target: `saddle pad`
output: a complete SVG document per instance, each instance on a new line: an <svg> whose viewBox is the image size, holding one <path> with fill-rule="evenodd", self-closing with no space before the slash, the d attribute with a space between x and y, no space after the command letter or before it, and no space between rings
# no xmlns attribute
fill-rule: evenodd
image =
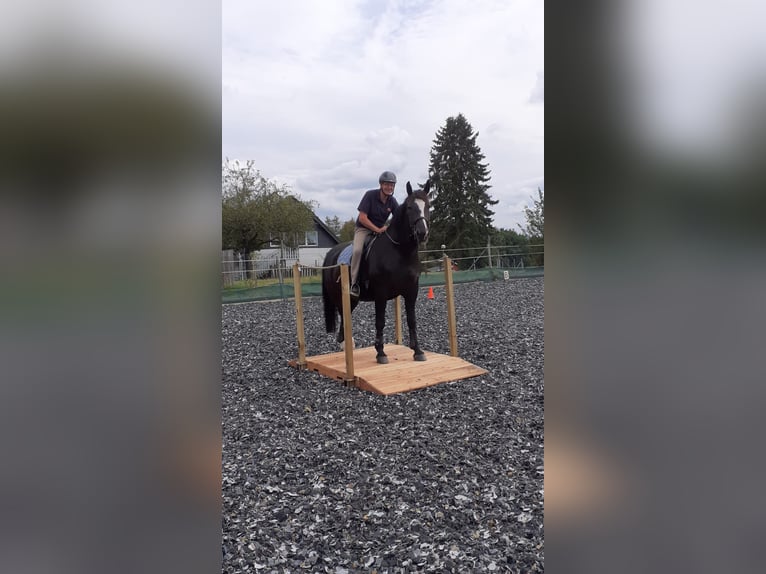
<svg viewBox="0 0 766 574"><path fill-rule="evenodd" d="M349 244L339 255L338 258L337 263L342 264L351 265L351 260L353 248L353 244Z"/></svg>

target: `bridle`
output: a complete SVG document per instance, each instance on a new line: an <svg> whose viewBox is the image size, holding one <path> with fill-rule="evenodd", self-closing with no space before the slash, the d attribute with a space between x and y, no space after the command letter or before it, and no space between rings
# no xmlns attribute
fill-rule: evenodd
<svg viewBox="0 0 766 574"><path fill-rule="evenodd" d="M417 235L415 231L415 228L419 221L423 220L427 227L427 222L426 217L422 215L415 220L415 221L410 224L410 237L411 237L417 240ZM392 243L396 245L400 245L401 243L393 239L389 234L387 228L384 233L389 239Z"/></svg>
<svg viewBox="0 0 766 574"><path fill-rule="evenodd" d="M411 227L411 236L416 239L417 239L417 234L416 236L415 228L417 224L420 220L424 221L426 225L426 230L427 228L427 221L425 217L421 216L415 220Z"/></svg>

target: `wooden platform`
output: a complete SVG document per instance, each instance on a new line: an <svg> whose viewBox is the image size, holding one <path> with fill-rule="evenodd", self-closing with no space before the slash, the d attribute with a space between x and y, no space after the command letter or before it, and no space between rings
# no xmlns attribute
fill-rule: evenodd
<svg viewBox="0 0 766 574"><path fill-rule="evenodd" d="M486 374L487 371L459 358L425 351L427 360L422 362L414 361L412 349L406 346L386 344L385 350L390 362L384 365L378 364L376 360L376 352L374 346L354 350L354 371L357 387L378 394L389 395ZM344 382L346 369L344 352L307 357L307 369ZM289 365L298 369L297 360L291 360Z"/></svg>

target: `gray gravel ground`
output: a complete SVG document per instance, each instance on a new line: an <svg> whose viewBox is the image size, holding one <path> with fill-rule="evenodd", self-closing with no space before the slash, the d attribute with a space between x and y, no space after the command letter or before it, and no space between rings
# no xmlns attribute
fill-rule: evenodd
<svg viewBox="0 0 766 574"><path fill-rule="evenodd" d="M544 570L543 493L543 359L544 279L533 278L455 285L459 356L489 371L487 375L386 397L350 388L312 372L299 372L286 364L297 356L294 302L285 301L224 306L222 311L223 531L223 573L244 572L394 573L401 572L536 572ZM434 300L428 300L422 287L417 306L420 339L424 350L449 354L445 290L437 286ZM320 297L303 300L308 356L338 351L332 335L325 334ZM362 302L353 315L356 346L372 346L374 337L374 307ZM390 303L385 338L393 341L393 307Z"/></svg>

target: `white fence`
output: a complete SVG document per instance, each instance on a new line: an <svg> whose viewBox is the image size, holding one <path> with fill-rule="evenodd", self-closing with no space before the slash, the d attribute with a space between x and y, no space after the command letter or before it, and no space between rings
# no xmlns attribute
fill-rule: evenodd
<svg viewBox="0 0 766 574"><path fill-rule="evenodd" d="M248 260L243 258L232 250L222 250L222 281L224 287L231 286L238 281L273 278L283 280L293 276L293 266L297 261L300 265L301 277L316 277L320 271L314 268L322 266L328 248L278 248L253 252ZM544 255L544 247L541 243L532 245L517 245L499 246L489 245L482 247L443 250L439 249L423 250L419 252L424 272L442 271L442 258L446 253L453 260L454 270L474 270L480 267L515 268L526 268L530 264L524 262L532 258L539 259ZM542 263L534 263L535 268L542 266Z"/></svg>
<svg viewBox="0 0 766 574"><path fill-rule="evenodd" d="M312 277L318 275L319 271L312 267L321 267L327 249L301 249L281 248L252 252L249 259L245 259L238 253L232 250L222 250L222 282L224 287L233 285L237 281L273 278L292 278L293 272L293 265L298 261L301 265L301 277Z"/></svg>

